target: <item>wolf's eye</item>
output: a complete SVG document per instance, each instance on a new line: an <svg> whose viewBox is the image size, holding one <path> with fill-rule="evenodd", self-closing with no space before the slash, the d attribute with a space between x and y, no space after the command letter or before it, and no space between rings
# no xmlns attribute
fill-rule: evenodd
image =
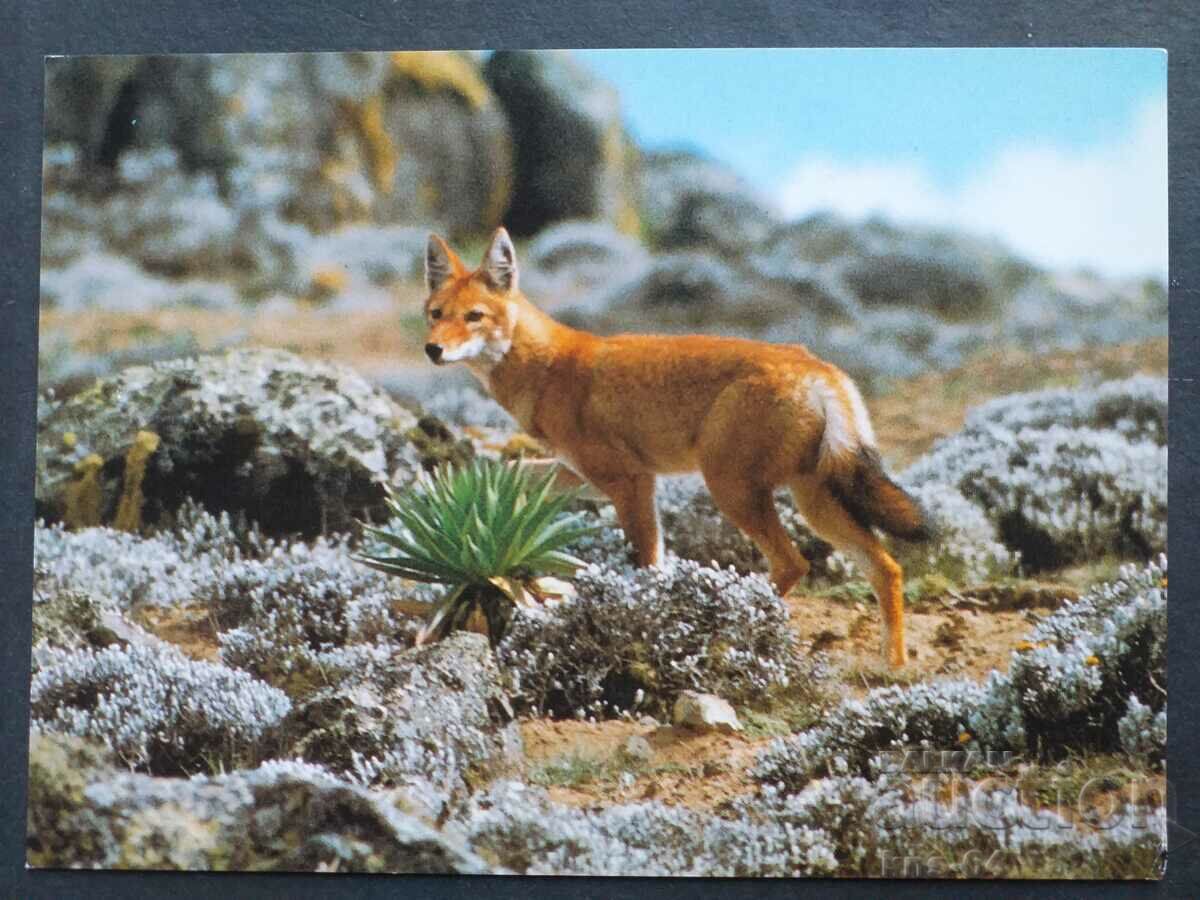
<svg viewBox="0 0 1200 900"><path fill-rule="evenodd" d="M430 318L435 320L440 319L442 315L442 311L439 309L430 309L429 314Z"/></svg>
<svg viewBox="0 0 1200 900"><path fill-rule="evenodd" d="M480 321L483 317L483 312L478 310L474 310L466 313L465 320L468 322L475 322Z"/></svg>

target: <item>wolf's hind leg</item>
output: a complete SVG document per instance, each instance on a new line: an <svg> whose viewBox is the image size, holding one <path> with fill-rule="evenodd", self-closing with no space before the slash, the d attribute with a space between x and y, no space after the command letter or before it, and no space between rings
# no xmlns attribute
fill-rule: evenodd
<svg viewBox="0 0 1200 900"><path fill-rule="evenodd" d="M705 468L703 475L717 508L753 541L766 556L770 565L771 579L780 595L785 595L802 578L808 574L810 566L781 523L770 487L749 481L744 473L722 473Z"/></svg>
<svg viewBox="0 0 1200 900"><path fill-rule="evenodd" d="M908 661L904 634L902 570L873 532L859 524L824 485L797 479L791 486L797 506L811 528L822 538L849 556L864 573L870 583L877 598L881 616L882 653L892 667L901 667Z"/></svg>

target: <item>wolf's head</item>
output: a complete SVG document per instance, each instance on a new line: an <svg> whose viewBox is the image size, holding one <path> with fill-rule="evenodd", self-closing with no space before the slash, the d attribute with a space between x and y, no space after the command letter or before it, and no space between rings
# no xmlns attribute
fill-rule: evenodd
<svg viewBox="0 0 1200 900"><path fill-rule="evenodd" d="M473 271L466 268L458 256L441 237L431 234L427 246L425 272L430 295L425 304L425 313L429 329L425 350L430 359L438 365L454 362L466 362L476 369L486 370L501 360L511 347L519 306L516 300L518 273L515 250L506 229L500 227L495 233L479 267Z"/></svg>

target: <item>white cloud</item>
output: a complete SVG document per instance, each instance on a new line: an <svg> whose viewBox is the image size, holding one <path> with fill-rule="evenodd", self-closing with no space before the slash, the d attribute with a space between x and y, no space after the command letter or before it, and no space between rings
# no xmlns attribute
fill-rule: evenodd
<svg viewBox="0 0 1200 900"><path fill-rule="evenodd" d="M800 162L786 179L779 199L786 215L796 217L827 209L858 220L874 213L899 222L953 226L998 238L1018 253L1043 266L1066 269L1086 266L1112 276L1153 274L1165 278L1167 267L1167 118L1165 100L1146 105L1120 140L1086 149L1067 149L1049 144L1015 143L1003 148L955 190L941 189L919 165L908 163L842 163L826 157L810 157Z"/></svg>

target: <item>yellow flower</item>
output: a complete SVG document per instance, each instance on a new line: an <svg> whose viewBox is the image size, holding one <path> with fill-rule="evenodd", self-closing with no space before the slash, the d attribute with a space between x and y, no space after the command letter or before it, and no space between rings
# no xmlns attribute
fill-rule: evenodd
<svg viewBox="0 0 1200 900"><path fill-rule="evenodd" d="M62 442L65 447L72 450L77 444L77 435L72 431L67 431L62 436Z"/></svg>
<svg viewBox="0 0 1200 900"><path fill-rule="evenodd" d="M1092 667L1100 665L1100 659L1095 655L1089 655L1085 660L1085 665Z"/></svg>
<svg viewBox="0 0 1200 900"><path fill-rule="evenodd" d="M971 733L964 731L958 737L958 743L965 743L969 742L972 738Z"/></svg>

